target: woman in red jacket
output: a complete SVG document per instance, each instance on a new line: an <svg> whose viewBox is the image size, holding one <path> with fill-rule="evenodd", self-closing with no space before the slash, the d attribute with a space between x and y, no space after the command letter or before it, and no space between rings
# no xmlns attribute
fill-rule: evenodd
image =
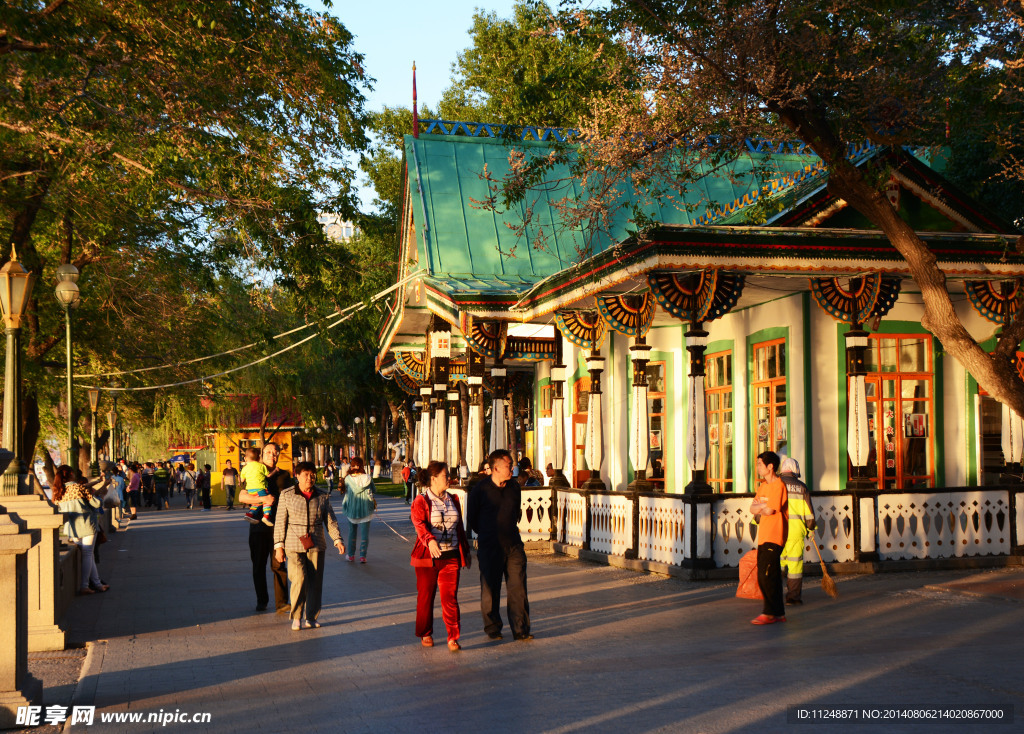
<svg viewBox="0 0 1024 734"><path fill-rule="evenodd" d="M418 473L418 481L424 491L412 502L411 515L416 534L416 540L411 556L411 564L416 570L417 590L416 633L424 647L433 647L433 610L436 593L440 587L443 620L447 630L447 645L452 652L460 651L460 610L457 597L461 567L470 568L471 558L460 505L457 498L447 492L449 475L447 463L433 461Z"/></svg>

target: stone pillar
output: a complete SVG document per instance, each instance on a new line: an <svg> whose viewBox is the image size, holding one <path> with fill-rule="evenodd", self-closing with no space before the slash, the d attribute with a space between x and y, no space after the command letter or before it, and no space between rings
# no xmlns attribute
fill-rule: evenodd
<svg viewBox="0 0 1024 734"><path fill-rule="evenodd" d="M591 390L589 396L586 439L584 455L591 476L583 484L583 488L589 491L607 489L600 475L600 470L603 459L603 428L602 397L600 379L605 359L595 350L587 360L587 366L591 380Z"/></svg>
<svg viewBox="0 0 1024 734"><path fill-rule="evenodd" d="M566 378L566 369L563 358L562 349L562 336L556 331L555 335L556 351L555 361L551 368L552 404L552 463L553 475L549 484L553 490L570 488L570 483L564 475L566 449L565 434L564 389Z"/></svg>
<svg viewBox="0 0 1024 734"><path fill-rule="evenodd" d="M708 444L707 417L704 387L705 377L705 354L708 336L708 332L703 329L699 321L693 320L684 336L686 340L686 348L690 353L689 396L686 441L686 456L692 472L692 480L684 489L685 494L697 494L712 493L712 487L706 482L706 466L709 450Z"/></svg>
<svg viewBox="0 0 1024 734"><path fill-rule="evenodd" d="M414 400L413 405L414 437L412 451L407 451L406 459L418 465L418 459L420 451L421 435L423 411L423 404L421 400Z"/></svg>
<svg viewBox="0 0 1024 734"><path fill-rule="evenodd" d="M57 623L57 601L59 554L59 530L64 524L63 515L40 494L23 494L13 497L0 498L0 512L14 514L25 523L28 530L39 533L39 542L28 551L27 558L28 584L27 590L28 608L28 651L32 652L65 649L65 632Z"/></svg>
<svg viewBox="0 0 1024 734"><path fill-rule="evenodd" d="M648 387L646 369L651 348L647 343L644 336L637 336L630 352L633 365L632 400L629 435L629 456L635 472L635 479L627 486L632 496L632 546L624 552L627 558L639 558L640 492L652 492L656 486L646 479L646 472L650 461L648 397Z"/></svg>
<svg viewBox="0 0 1024 734"><path fill-rule="evenodd" d="M27 552L39 541L39 531L29 531L19 517L5 513L0 514L0 729L15 728L18 707L40 705L42 690L41 682L28 675L27 664L29 615L28 617L28 597L29 593Z"/></svg>
<svg viewBox="0 0 1024 734"><path fill-rule="evenodd" d="M866 352L869 342L868 333L860 328L860 324L854 323L854 327L845 336L846 346L848 389L847 447L852 469L847 485L847 490L864 490L876 488L875 482L866 476L866 468L871 448L871 441L868 428L867 405L865 387L866 363Z"/></svg>

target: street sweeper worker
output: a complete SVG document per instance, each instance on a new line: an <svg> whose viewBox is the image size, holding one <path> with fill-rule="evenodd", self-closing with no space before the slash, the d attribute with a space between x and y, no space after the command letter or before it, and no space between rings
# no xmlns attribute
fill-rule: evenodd
<svg viewBox="0 0 1024 734"><path fill-rule="evenodd" d="M781 558L781 569L786 578L785 603L791 605L802 605L802 589L805 540L815 528L815 520L807 486L799 478L801 471L798 463L795 459L787 457L781 463L779 477L787 487L788 531Z"/></svg>

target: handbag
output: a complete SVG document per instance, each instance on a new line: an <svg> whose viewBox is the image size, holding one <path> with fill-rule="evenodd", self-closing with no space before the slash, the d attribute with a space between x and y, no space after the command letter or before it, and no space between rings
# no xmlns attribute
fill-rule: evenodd
<svg viewBox="0 0 1024 734"><path fill-rule="evenodd" d="M108 539L104 531L101 528L96 535L96 542L95 540L96 545L100 545L106 543Z"/></svg>

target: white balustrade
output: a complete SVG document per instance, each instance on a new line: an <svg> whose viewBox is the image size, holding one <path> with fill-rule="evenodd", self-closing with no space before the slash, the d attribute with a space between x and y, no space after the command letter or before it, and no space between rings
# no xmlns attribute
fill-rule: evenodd
<svg viewBox="0 0 1024 734"><path fill-rule="evenodd" d="M685 505L680 498L668 496L639 496L639 559L671 564L680 565L686 556L685 523Z"/></svg>
<svg viewBox="0 0 1024 734"><path fill-rule="evenodd" d="M556 534L556 540L571 546L581 547L585 540L586 497L575 492L562 490L557 492L557 504L558 516Z"/></svg>
<svg viewBox="0 0 1024 734"><path fill-rule="evenodd" d="M712 524L713 532L712 547L713 559L717 567L738 567L740 558L748 551L756 546L756 527L749 509L752 501L752 496L731 497L723 494L721 499L716 499L712 505Z"/></svg>
<svg viewBox="0 0 1024 734"><path fill-rule="evenodd" d="M839 562L851 562L855 559L853 531L853 499L851 495L837 494L833 495L812 495L811 499L816 521L816 528L805 544L805 561L818 561L818 555L814 550L812 543L816 541L822 558L826 563Z"/></svg>
<svg viewBox="0 0 1024 734"><path fill-rule="evenodd" d="M522 516L518 524L520 534L524 540L549 540L551 536L551 528L552 524L551 515L552 504L551 497L551 490L546 488L532 489L523 488L521 492L521 502Z"/></svg>
<svg viewBox="0 0 1024 734"><path fill-rule="evenodd" d="M632 546L632 498L621 494L610 495L593 493L590 497L591 507L591 541L590 548L595 551L616 555L622 555Z"/></svg>
<svg viewBox="0 0 1024 734"><path fill-rule="evenodd" d="M1008 490L982 490L978 491L882 494L877 499L878 556L883 560L965 557L987 555L1010 554L1010 506Z"/></svg>

